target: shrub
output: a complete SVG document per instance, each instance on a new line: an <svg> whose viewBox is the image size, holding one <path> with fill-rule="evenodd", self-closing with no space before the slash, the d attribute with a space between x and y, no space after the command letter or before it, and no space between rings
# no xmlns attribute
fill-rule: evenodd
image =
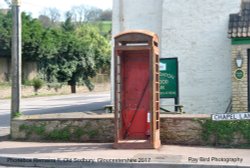
<svg viewBox="0 0 250 168"><path fill-rule="evenodd" d="M58 91L58 89L62 88L63 84L64 83L58 83L54 82L56 83L48 83L47 85L49 89L53 88L57 93Z"/></svg>
<svg viewBox="0 0 250 168"><path fill-rule="evenodd" d="M32 81L32 85L34 88L35 94L37 95L38 94L38 90L42 88L44 84L44 81L42 79L38 78L34 78Z"/></svg>

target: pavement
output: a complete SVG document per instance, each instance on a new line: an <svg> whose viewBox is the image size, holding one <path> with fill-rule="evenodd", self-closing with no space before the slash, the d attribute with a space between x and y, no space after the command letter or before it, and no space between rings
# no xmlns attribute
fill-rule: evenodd
<svg viewBox="0 0 250 168"><path fill-rule="evenodd" d="M250 167L250 149L227 149L221 148L199 147L168 145L162 145L160 149L152 150L147 149L143 150L130 150L112 149L112 143L62 143L28 142L22 142L12 141L6 140L0 140L0 165L7 166L41 167L46 167L50 168L55 167L69 168L72 167L98 167L102 168L109 167L142 167L176 168L189 167L187 168L205 167L218 167L222 168L231 167Z"/></svg>

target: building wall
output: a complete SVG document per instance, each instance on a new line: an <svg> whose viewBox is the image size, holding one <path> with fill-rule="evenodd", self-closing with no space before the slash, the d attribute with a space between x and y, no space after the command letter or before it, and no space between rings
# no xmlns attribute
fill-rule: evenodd
<svg viewBox="0 0 250 168"><path fill-rule="evenodd" d="M134 29L147 29L156 32L160 36L161 42L161 57L178 57L179 63L179 70L180 104L184 105L184 110L188 113L222 113L226 110L231 98L231 50L230 41L227 37L229 14L239 12L241 0L219 0L215 1L207 0L199 1L201 0L174 0L151 1L142 0L136 1L129 0L123 3L122 12L117 0L114 0L114 19L113 34L123 30ZM118 22L117 16L121 16L120 12L124 17L123 22ZM163 102L166 100L160 100Z"/></svg>
<svg viewBox="0 0 250 168"><path fill-rule="evenodd" d="M248 65L248 49L250 49L250 45L249 44L247 45L232 45L232 76L232 111L235 112L247 112L248 110L248 71L247 67ZM237 80L234 76L235 71L237 70L237 66L236 65L235 60L237 56L238 52L240 52L243 59L243 62L241 70L244 72L244 76L243 79L239 80Z"/></svg>
<svg viewBox="0 0 250 168"><path fill-rule="evenodd" d="M135 0L137 1L131 0L114 0L113 3L113 35L115 35L123 31L134 29L146 29L158 33L156 34L161 34L162 12L162 6L163 0Z"/></svg>
<svg viewBox="0 0 250 168"><path fill-rule="evenodd" d="M177 0L173 1L169 0L165 0L163 7L162 46L162 57L178 57L179 62L180 82L180 101L184 106L185 111L189 112L198 113L204 112L207 113L221 113L225 111L230 101L231 95L231 48L230 41L227 37L229 14L238 12L240 8L240 0L233 0L229 1L225 0L216 0L218 1L205 0L201 1L197 0L190 0L183 2L183 0Z"/></svg>

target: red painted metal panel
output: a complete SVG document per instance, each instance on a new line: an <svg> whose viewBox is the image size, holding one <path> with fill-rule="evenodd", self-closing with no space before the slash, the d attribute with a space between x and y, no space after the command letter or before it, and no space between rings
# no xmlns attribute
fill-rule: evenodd
<svg viewBox="0 0 250 168"><path fill-rule="evenodd" d="M149 55L149 51L126 51L121 55L122 63L122 84L123 82L122 89L123 90L122 97L122 120L123 118L121 134L124 139L146 139L148 133L147 118L147 114L150 109L150 84L149 86L150 80Z"/></svg>

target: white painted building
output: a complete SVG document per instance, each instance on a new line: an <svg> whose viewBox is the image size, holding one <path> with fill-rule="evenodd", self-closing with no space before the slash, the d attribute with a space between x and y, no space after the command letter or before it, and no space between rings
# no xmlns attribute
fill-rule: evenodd
<svg viewBox="0 0 250 168"><path fill-rule="evenodd" d="M113 0L113 36L123 31L134 29L144 29L152 31L158 34L160 38L161 57L177 57L179 62L179 77L180 99L180 104L184 105L184 110L188 113L221 113L225 112L230 101L231 97L231 41L227 37L229 18L229 14L239 12L240 8L241 0L153 0ZM166 104L165 100L160 101Z"/></svg>

